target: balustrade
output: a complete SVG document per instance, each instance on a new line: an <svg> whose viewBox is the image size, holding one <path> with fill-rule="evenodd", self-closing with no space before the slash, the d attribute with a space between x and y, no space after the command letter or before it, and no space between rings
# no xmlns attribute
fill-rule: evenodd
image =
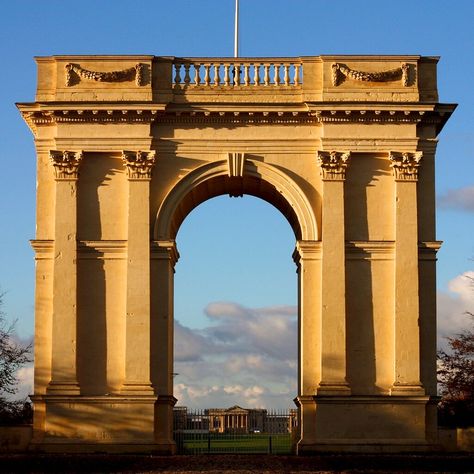
<svg viewBox="0 0 474 474"><path fill-rule="evenodd" d="M240 87L255 86L297 87L302 84L303 68L301 60L293 58L253 59L239 59L235 60L215 59L205 59L194 58L190 59L174 59L173 64L173 87L209 87L214 86L229 87L242 86Z"/></svg>

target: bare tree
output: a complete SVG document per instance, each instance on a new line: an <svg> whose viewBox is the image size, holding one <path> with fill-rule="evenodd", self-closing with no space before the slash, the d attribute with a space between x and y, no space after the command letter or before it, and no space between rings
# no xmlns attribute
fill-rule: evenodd
<svg viewBox="0 0 474 474"><path fill-rule="evenodd" d="M468 312L472 319L473 323L473 329L464 331L454 337L448 338L449 350L442 350L438 352L438 380L441 390L442 399L439 405L440 424L455 426L474 426L474 314ZM474 280L471 278L473 285L474 287Z"/></svg>
<svg viewBox="0 0 474 474"><path fill-rule="evenodd" d="M15 423L28 421L31 416L31 405L25 400L14 400L10 397L17 393L18 387L17 372L20 367L31 361L31 344L25 345L20 342L14 337L15 321L9 324L6 319L5 315L1 309L3 302L3 294L0 294L0 423Z"/></svg>

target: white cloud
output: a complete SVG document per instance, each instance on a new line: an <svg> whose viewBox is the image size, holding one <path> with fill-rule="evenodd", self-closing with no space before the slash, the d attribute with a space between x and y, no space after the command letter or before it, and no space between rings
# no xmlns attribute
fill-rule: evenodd
<svg viewBox="0 0 474 474"><path fill-rule="evenodd" d="M211 321L208 327L198 330L189 329L177 322L177 330L175 338L175 370L178 374L175 380L175 394L180 404L192 407L226 407L236 404L249 407L273 407L284 408L292 405L292 399L296 394L297 360L297 308L288 306L260 308L247 308L232 302L216 302L208 305L204 311Z"/></svg>
<svg viewBox="0 0 474 474"><path fill-rule="evenodd" d="M248 408L260 408L264 407L279 408L285 408L292 407L292 399L295 395L293 386L280 391L272 390L262 384L247 385L243 384L231 384L207 386L205 384L201 385L188 385L184 383L179 383L174 386L175 395L180 406L197 407L218 408L229 407L235 405L239 405Z"/></svg>
<svg viewBox="0 0 474 474"><path fill-rule="evenodd" d="M437 303L438 307L438 345L446 349L446 337L451 337L456 335L467 329L472 329L473 325L473 318L466 313L469 312L474 313L474 271L468 271L458 276L449 282L448 286L449 292L439 291Z"/></svg>
<svg viewBox="0 0 474 474"><path fill-rule="evenodd" d="M18 391L15 395L15 399L24 399L28 396L33 393L34 369L33 364L28 365L21 368L17 371Z"/></svg>
<svg viewBox="0 0 474 474"><path fill-rule="evenodd" d="M441 208L454 209L461 210L469 212L474 212L474 186L468 186L466 187L450 190L445 194L438 198L438 204Z"/></svg>
<svg viewBox="0 0 474 474"><path fill-rule="evenodd" d="M174 327L175 347L175 362L194 361L202 360L203 354L209 352L208 342L205 337L199 334L199 331L188 328L180 324L179 321L175 321Z"/></svg>

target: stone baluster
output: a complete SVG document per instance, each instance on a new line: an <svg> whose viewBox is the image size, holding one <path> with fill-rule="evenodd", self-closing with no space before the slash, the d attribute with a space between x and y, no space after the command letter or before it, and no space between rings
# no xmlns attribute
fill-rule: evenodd
<svg viewBox="0 0 474 474"><path fill-rule="evenodd" d="M289 64L285 64L284 67L284 82L285 86L289 86L290 85L289 74L290 65Z"/></svg>
<svg viewBox="0 0 474 474"><path fill-rule="evenodd" d="M320 151L317 156L323 182L322 218L322 325L321 350L321 380L317 393L321 395L350 395L350 390L346 378L346 343L345 278L344 190L345 172L349 163L350 153L346 152L325 152Z"/></svg>
<svg viewBox="0 0 474 474"><path fill-rule="evenodd" d="M190 72L190 70L191 64L187 62L187 63L184 64L184 68L185 72L184 81L185 85L189 85L191 81Z"/></svg>
<svg viewBox="0 0 474 474"><path fill-rule="evenodd" d="M125 369L125 380L121 392L141 395L148 395L153 394L150 379L150 217L149 213L150 183L152 171L155 161L155 152L129 151L124 151L122 157L127 170L128 182L128 228L127 251L126 330Z"/></svg>
<svg viewBox="0 0 474 474"><path fill-rule="evenodd" d="M391 391L392 395L423 395L424 391L420 379L420 345L418 280L419 276L418 261L418 234L417 191L418 169L423 152L406 153L389 152L389 158L395 181L395 194L394 198L395 212L395 381Z"/></svg>
<svg viewBox="0 0 474 474"><path fill-rule="evenodd" d="M234 63L234 71L233 69L234 75L234 85L236 86L240 86L241 80L240 81L241 68L241 64L239 63Z"/></svg>
<svg viewBox="0 0 474 474"><path fill-rule="evenodd" d="M199 86L201 82L200 75L200 68L202 65L202 63L196 63L194 66L195 71L194 80L194 84L197 86Z"/></svg>
<svg viewBox="0 0 474 474"><path fill-rule="evenodd" d="M219 74L220 64L218 63L214 63L214 74L213 83L215 86L219 86L220 84L220 79Z"/></svg>
<svg viewBox="0 0 474 474"><path fill-rule="evenodd" d="M294 72L293 85L296 86L300 85L300 65L298 64L294 64Z"/></svg>
<svg viewBox="0 0 474 474"><path fill-rule="evenodd" d="M254 81L253 79L254 86L256 86L260 85L260 76L259 72L260 64L258 63L254 63Z"/></svg>
<svg viewBox="0 0 474 474"><path fill-rule="evenodd" d="M211 64L207 63L204 66L205 73L204 78L204 82L205 86L209 86L210 84L210 70Z"/></svg>
<svg viewBox="0 0 474 474"><path fill-rule="evenodd" d="M230 65L229 63L224 63L224 84L225 86L229 86L230 84L230 75L229 71Z"/></svg>
<svg viewBox="0 0 474 474"><path fill-rule="evenodd" d="M246 63L244 65L244 84L245 86L249 86L250 82L250 73L249 75L250 64Z"/></svg>
<svg viewBox="0 0 474 474"><path fill-rule="evenodd" d="M181 65L180 63L176 63L175 66L175 84L177 85L181 84L181 74L180 76L181 69Z"/></svg>
<svg viewBox="0 0 474 474"><path fill-rule="evenodd" d="M280 64L276 63L275 62L274 69L274 73L273 82L275 86L279 86L280 84Z"/></svg>
<svg viewBox="0 0 474 474"><path fill-rule="evenodd" d="M54 257L53 290L52 345L52 357L51 380L47 388L47 393L65 395L80 395L80 389L77 379L77 363L76 359L77 345L77 186L79 167L83 157L82 151L50 151L50 158L55 176Z"/></svg>
<svg viewBox="0 0 474 474"><path fill-rule="evenodd" d="M264 65L264 85L267 86L269 85L270 81L269 68L270 70L270 64L266 63Z"/></svg>

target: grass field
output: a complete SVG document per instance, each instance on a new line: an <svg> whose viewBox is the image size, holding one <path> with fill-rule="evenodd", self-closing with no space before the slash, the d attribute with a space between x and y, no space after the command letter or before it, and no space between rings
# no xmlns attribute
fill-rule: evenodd
<svg viewBox="0 0 474 474"><path fill-rule="evenodd" d="M176 433L175 436L179 452L183 454L218 453L256 453L289 454L292 452L291 434L229 434L207 433L191 433Z"/></svg>

